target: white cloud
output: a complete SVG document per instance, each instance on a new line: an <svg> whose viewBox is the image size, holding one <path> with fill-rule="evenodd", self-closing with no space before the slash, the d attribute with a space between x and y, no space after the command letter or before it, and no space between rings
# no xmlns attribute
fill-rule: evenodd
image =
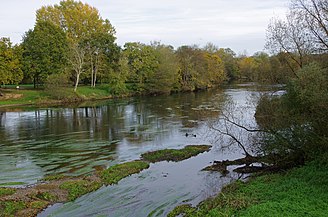
<svg viewBox="0 0 328 217"><path fill-rule="evenodd" d="M271 17L275 15L279 15L283 16L287 8L288 0L201 0L203 1L195 0L159 0L155 1L149 0L106 0L81 0L99 9L102 17L110 20L117 32L118 43L122 45L128 41L140 41L144 43L148 43L154 40L158 40L176 47L185 44L198 44L202 46L208 42L213 42L219 46L233 48L237 53L246 49L251 53L263 49L265 38L265 31ZM33 27L35 19L35 11L43 5L48 5L60 2L57 0L30 1L14 0L1 2L0 17L0 36L10 36L14 42L19 42L24 32Z"/></svg>

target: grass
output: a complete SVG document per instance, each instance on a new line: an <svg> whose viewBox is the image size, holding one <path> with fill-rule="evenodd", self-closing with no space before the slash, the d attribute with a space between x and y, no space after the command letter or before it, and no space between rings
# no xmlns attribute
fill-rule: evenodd
<svg viewBox="0 0 328 217"><path fill-rule="evenodd" d="M109 87L105 85L100 85L93 88L89 86L79 86L76 93L73 91L73 87L62 87L48 90L38 89L32 89L30 85L25 86L18 90L14 88L12 89L1 89L1 91L7 98L0 97L0 106L19 105L39 105L53 103L58 103L58 101L65 103L70 102L77 102L87 100L106 99L111 97L111 94L109 92Z"/></svg>
<svg viewBox="0 0 328 217"><path fill-rule="evenodd" d="M206 200L197 207L194 211L190 212L190 208L182 209L185 207L178 207L170 213L170 216L176 216L174 212L187 214L184 216L245 216L249 217L276 216L288 216L292 217L307 216L327 216L328 210L328 175L327 170L328 164L323 164L317 161L308 164L300 168L295 168L283 174L274 174L251 178L249 182L245 183L238 181L231 184L224 188L222 192L214 198Z"/></svg>
<svg viewBox="0 0 328 217"><path fill-rule="evenodd" d="M57 196L49 192L39 192L41 193L38 193L34 196L37 198L44 201L48 201L52 202L57 200L58 198Z"/></svg>
<svg viewBox="0 0 328 217"><path fill-rule="evenodd" d="M96 190L100 188L101 187L101 183L99 182L92 182L85 180L70 180L61 184L59 188L64 189L68 191L68 200L71 201L72 201L81 196L88 193Z"/></svg>
<svg viewBox="0 0 328 217"><path fill-rule="evenodd" d="M6 183L2 183L1 182L0 187L3 186L10 186L23 185L27 183L23 182L8 182Z"/></svg>
<svg viewBox="0 0 328 217"><path fill-rule="evenodd" d="M45 91L41 90L8 90L6 89L1 91L6 95L10 95L12 97L8 99L4 99L0 98L0 105L22 105L22 104L26 105L30 104L34 104L43 100L45 100L48 98L48 94Z"/></svg>
<svg viewBox="0 0 328 217"><path fill-rule="evenodd" d="M89 86L82 86L78 87L77 92L77 93L80 97L90 99L94 99L105 98L110 96L109 89L109 87L105 85L101 85L94 88L93 88Z"/></svg>
<svg viewBox="0 0 328 217"><path fill-rule="evenodd" d="M16 212L17 212L26 208L26 204L24 202L20 201L3 201L5 202L0 201L0 216L14 216Z"/></svg>
<svg viewBox="0 0 328 217"><path fill-rule="evenodd" d="M197 155L206 151L210 151L211 146L205 145L191 145L187 146L182 149L167 149L149 152L145 153L141 155L142 159L153 163L163 161L175 161L175 162L184 160Z"/></svg>
<svg viewBox="0 0 328 217"><path fill-rule="evenodd" d="M9 195L11 195L15 193L16 191L16 189L12 188L0 188L0 196Z"/></svg>
<svg viewBox="0 0 328 217"><path fill-rule="evenodd" d="M101 172L100 176L104 183L108 185L115 184L116 184L122 179L128 176L133 174L138 173L143 170L149 168L149 163L142 161L131 161L133 162L129 162L121 164L115 165Z"/></svg>

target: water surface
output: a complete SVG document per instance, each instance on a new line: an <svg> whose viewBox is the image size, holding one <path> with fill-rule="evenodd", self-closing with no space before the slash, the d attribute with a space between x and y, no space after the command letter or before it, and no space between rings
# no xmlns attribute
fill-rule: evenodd
<svg viewBox="0 0 328 217"><path fill-rule="evenodd" d="M250 97L258 92L248 85L227 88L223 90L212 90L196 93L187 93L168 96L133 98L121 100L112 100L66 108L50 108L25 111L23 109L10 112L0 112L0 185L14 182L20 186L34 183L46 175L57 174L61 173L74 176L93 172L98 166L107 167L118 163L139 159L141 153L167 148L180 148L190 144L213 144L212 150L181 162L163 162L151 164L150 168L120 181L118 185L103 187L97 191L84 196L71 203L54 205L39 216L164 216L177 205L186 202L196 205L202 200L217 193L226 184L237 178L238 174L232 172L224 178L220 173L200 171L215 160L231 159L241 157L242 153L238 148L221 151L222 146L228 142L222 138L218 140L212 130L208 128L208 123L218 119L227 103L227 99L231 98L247 124L254 124L254 107L249 101ZM186 133L197 135L186 137Z"/></svg>

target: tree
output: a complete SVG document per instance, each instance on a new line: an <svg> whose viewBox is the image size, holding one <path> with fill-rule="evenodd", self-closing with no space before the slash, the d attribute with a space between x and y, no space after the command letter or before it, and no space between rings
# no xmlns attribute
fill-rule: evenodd
<svg viewBox="0 0 328 217"><path fill-rule="evenodd" d="M110 71L117 70L117 64L118 62L120 49L115 42L115 38L113 35L106 33L101 32L97 33L93 33L91 37L86 39L82 42L85 47L87 54L86 59L90 65L90 77L91 87L95 87L98 77L106 77L106 73Z"/></svg>
<svg viewBox="0 0 328 217"><path fill-rule="evenodd" d="M43 21L48 21L61 28L67 35L69 43L70 53L69 57L73 72L74 72L75 86L74 90L76 91L81 77L86 70L86 67L90 69L91 86L95 86L99 67L104 52L107 52L107 57L111 57L108 53L114 45L115 37L114 38L115 30L107 19L103 19L100 15L97 9L87 4L80 2L76 2L72 0L68 0L59 2L59 5L49 6L45 6L37 11L37 23ZM104 48L110 44L111 45L104 50Z"/></svg>
<svg viewBox="0 0 328 217"><path fill-rule="evenodd" d="M167 46L159 43L159 42L155 42L151 45L155 52L155 56L159 65L154 69L154 73L149 79L149 83L146 88L148 92L153 94L160 93L170 93L174 88L175 90L179 89L178 78L179 80L178 69L178 61L175 55L174 50L172 46Z"/></svg>
<svg viewBox="0 0 328 217"><path fill-rule="evenodd" d="M216 53L221 59L223 61L225 74L226 74L228 79L233 80L231 79L236 79L238 76L238 67L236 57L236 53L229 48L220 48L220 49L216 51Z"/></svg>
<svg viewBox="0 0 328 217"><path fill-rule="evenodd" d="M256 71L258 66L256 61L254 57L241 57L238 62L239 71L240 75L243 79L246 79L250 81L254 81L257 71Z"/></svg>
<svg viewBox="0 0 328 217"><path fill-rule="evenodd" d="M307 37L307 33L303 31L304 29L304 24L299 21L297 15L293 13L289 13L286 18L286 21L275 19L269 24L267 31L267 39L266 48L270 50L275 54L282 52L286 53L291 61L286 62L291 70L295 73L298 68L302 68L306 61L307 55L311 53L311 42L309 41L309 37ZM292 65L294 62L299 67L295 69Z"/></svg>
<svg viewBox="0 0 328 217"><path fill-rule="evenodd" d="M33 78L34 83L34 87L42 82L46 79L48 75L55 74L59 73L64 71L67 63L68 49L68 44L66 36L64 32L60 28L49 22L39 21L35 26L33 30L29 30L24 36L22 45L23 49L23 57L24 69L25 77L29 77Z"/></svg>
<svg viewBox="0 0 328 217"><path fill-rule="evenodd" d="M179 61L179 70L180 78L181 88L183 91L187 91L194 90L195 88L194 79L195 81L195 66L193 60L192 60L195 54L195 48L194 48L190 46L182 46L177 49L176 54Z"/></svg>
<svg viewBox="0 0 328 217"><path fill-rule="evenodd" d="M319 53L323 53L328 51L328 5L327 1L323 0L293 0L292 2L291 11L297 15L297 20L302 23L306 28L302 30L309 32L309 37L311 37L311 42L313 42L312 47L315 52Z"/></svg>
<svg viewBox="0 0 328 217"><path fill-rule="evenodd" d="M155 71L159 64L157 58L156 60L155 51L151 46L140 43L135 42L125 43L123 52L128 60L129 70L129 81L132 85L131 88L136 91L140 93L144 92L147 88L146 85L149 81L149 79L153 76Z"/></svg>
<svg viewBox="0 0 328 217"><path fill-rule="evenodd" d="M21 56L20 47L16 46L12 46L12 43L11 43L9 38L0 38L0 85L11 84L17 84L22 80L23 76L23 74L21 69L20 54Z"/></svg>

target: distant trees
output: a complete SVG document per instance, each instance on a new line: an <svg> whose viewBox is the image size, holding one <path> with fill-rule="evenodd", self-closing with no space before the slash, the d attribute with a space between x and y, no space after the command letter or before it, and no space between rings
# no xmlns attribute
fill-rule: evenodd
<svg viewBox="0 0 328 217"><path fill-rule="evenodd" d="M285 72L291 69L295 73L309 58L308 52L303 41L310 39L305 37L297 38L300 34L299 25L308 26L316 20L317 26L307 27L308 31L316 32L318 44L316 59L324 59L318 51L324 49L325 41L323 37L325 28L319 25L326 22L324 17L314 14L297 22L293 20L306 11L312 11L316 8L307 1L296 0L294 6L296 12L291 17L291 22L280 21L274 22L268 30L268 47L272 48L274 55L270 56L262 51L250 56L237 56L230 48L220 48L210 42L203 47L194 46L182 46L175 49L172 46L154 42L149 45L137 42L128 42L121 48L116 44L115 29L108 20L101 17L98 10L90 5L72 0L63 0L58 4L43 7L36 11L36 23L34 28L25 33L21 46L22 54L21 62L18 57L19 64L24 73L24 81L33 81L36 86L45 82L50 86L56 84L65 78L67 81L63 82L63 86L74 86L74 92L80 83L87 84L93 87L100 83L108 83L108 90L115 95L128 91L141 94L148 94L169 93L173 91L191 91L209 88L234 79L272 83L278 82L283 84L291 74ZM315 5L323 11L325 6L315 0ZM7 79L6 82L14 82ZM18 54L20 49L16 49Z"/></svg>
<svg viewBox="0 0 328 217"><path fill-rule="evenodd" d="M23 77L23 73L22 73L20 60L21 58L21 50L19 46L13 46L9 38L0 38L0 85L11 84L17 84L21 81Z"/></svg>
<svg viewBox="0 0 328 217"><path fill-rule="evenodd" d="M220 56L216 53L217 51L215 47L211 46L211 48L208 46L203 49L201 49L196 46L182 46L177 49L176 54L179 61L179 69L181 89L184 90L191 91L189 90L205 89L221 83L226 80L227 76L226 72L224 69L224 64Z"/></svg>

